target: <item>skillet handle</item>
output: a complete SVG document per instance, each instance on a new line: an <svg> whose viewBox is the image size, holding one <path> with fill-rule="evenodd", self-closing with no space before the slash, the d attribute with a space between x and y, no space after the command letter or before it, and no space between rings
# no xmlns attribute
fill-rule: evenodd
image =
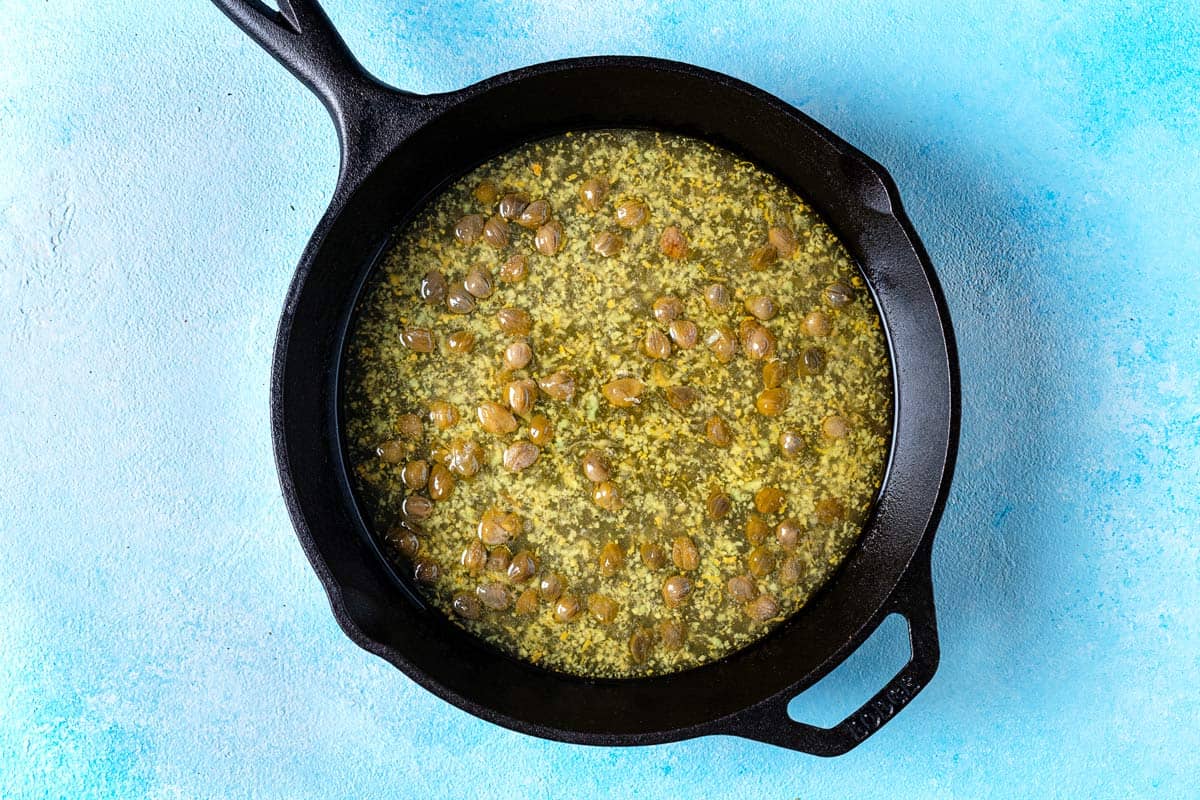
<svg viewBox="0 0 1200 800"><path fill-rule="evenodd" d="M431 98L399 90L382 83L364 69L350 51L317 0L278 0L280 10L273 9L260 0L212 0L219 9L317 95L329 112L337 129L341 150L340 190L352 187L401 141L427 119L432 108Z"/></svg>
<svg viewBox="0 0 1200 800"><path fill-rule="evenodd" d="M911 651L909 661L883 688L858 709L832 728L824 728L792 720L786 708L795 693L786 692L747 712L724 732L819 756L836 756L850 751L875 733L901 711L930 681L937 669L940 655L932 590L929 554L919 555L889 601L881 620L891 613L898 613L907 620Z"/></svg>

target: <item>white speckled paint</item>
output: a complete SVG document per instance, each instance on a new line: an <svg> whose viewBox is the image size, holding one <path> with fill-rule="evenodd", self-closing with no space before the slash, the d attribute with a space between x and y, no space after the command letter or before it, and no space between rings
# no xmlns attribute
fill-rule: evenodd
<svg viewBox="0 0 1200 800"><path fill-rule="evenodd" d="M944 662L933 684L893 723L851 755L829 762L725 737L636 750L578 748L518 736L448 707L342 637L291 533L271 465L265 391L274 323L291 270L333 187L336 140L319 104L208 4L0 0L0 573L0 798L585 797L1194 797L1200 794L1200 478L1200 245L1194 200L1200 187L1200 8L1193 4L1026 3L930 8L918 3L826 10L789 3L620 2L436 3L330 0L329 11L363 61L382 77L417 91L445 90L530 61L600 52L659 54L730 72L791 101L890 167L943 280L960 339L964 414L959 470L934 556ZM828 721L883 680L896 655L877 643L802 701L809 716Z"/></svg>

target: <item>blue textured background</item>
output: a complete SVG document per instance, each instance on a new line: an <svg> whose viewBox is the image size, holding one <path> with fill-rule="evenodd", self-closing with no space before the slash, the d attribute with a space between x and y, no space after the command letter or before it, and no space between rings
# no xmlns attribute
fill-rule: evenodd
<svg viewBox="0 0 1200 800"><path fill-rule="evenodd" d="M637 750L579 748L526 738L483 723L438 701L340 634L288 525L272 465L266 406L272 332L291 270L333 187L335 134L318 103L209 4L0 0L0 704L0 797L704 797L1200 797L1200 348L1197 199L1200 188L1200 7L1179 3L1039 3L825 8L827 4L526 0L520 3L329 0L329 12L363 62L383 79L416 91L447 90L527 62L607 51L659 55L723 70L785 97L890 168L944 283L960 342L964 417L958 473L934 554L944 660L933 684L887 728L851 755L830 762L726 737ZM879 686L905 646L893 629L802 701L809 718L829 721Z"/></svg>

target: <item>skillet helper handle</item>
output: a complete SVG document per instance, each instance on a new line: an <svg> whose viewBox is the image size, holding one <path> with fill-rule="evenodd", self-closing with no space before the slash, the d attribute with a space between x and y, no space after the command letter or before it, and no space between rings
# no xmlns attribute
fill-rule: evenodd
<svg viewBox="0 0 1200 800"><path fill-rule="evenodd" d="M937 669L940 655L928 554L922 554L919 563L913 563L908 574L890 599L887 613L901 614L907 622L911 651L909 661L885 686L863 705L835 726L824 728L792 720L786 708L793 695L789 691L743 718L729 733L820 756L837 756L850 751L875 733L901 711L930 681Z"/></svg>
<svg viewBox="0 0 1200 800"><path fill-rule="evenodd" d="M382 83L364 69L350 51L317 0L278 0L280 10L273 9L260 0L212 0L220 10L318 96L329 112L336 126L341 147L340 187L351 188L396 145L423 121L426 97L399 90Z"/></svg>

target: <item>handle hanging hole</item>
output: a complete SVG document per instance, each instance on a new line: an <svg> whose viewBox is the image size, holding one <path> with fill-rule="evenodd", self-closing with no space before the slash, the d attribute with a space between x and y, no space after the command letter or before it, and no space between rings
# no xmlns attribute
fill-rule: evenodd
<svg viewBox="0 0 1200 800"><path fill-rule="evenodd" d="M792 720L824 728L832 728L860 708L903 668L912 656L907 620L900 614L893 613L887 617L864 643L845 661L820 681L792 699L788 705L788 715Z"/></svg>

